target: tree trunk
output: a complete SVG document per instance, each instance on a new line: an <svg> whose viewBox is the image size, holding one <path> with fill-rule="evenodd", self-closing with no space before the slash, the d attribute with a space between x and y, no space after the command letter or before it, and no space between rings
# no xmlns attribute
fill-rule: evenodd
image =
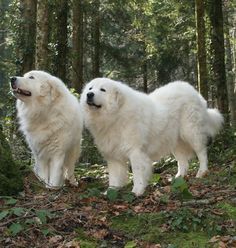
<svg viewBox="0 0 236 248"><path fill-rule="evenodd" d="M223 19L222 4L222 0L208 0L209 6L208 10L210 23L211 27L211 45L212 67L213 83L215 83L217 91L217 103L218 107L223 114L228 118L228 106L227 89L226 84L225 61L224 39L223 26Z"/></svg>
<svg viewBox="0 0 236 248"><path fill-rule="evenodd" d="M35 65L36 69L41 70L48 70L49 66L49 51L48 47L49 39L49 4L48 0L39 0L37 4L37 26L36 47L36 60Z"/></svg>
<svg viewBox="0 0 236 248"><path fill-rule="evenodd" d="M143 90L146 94L148 91L148 83L147 85L148 81L148 69L147 62L146 58L143 62L142 68L143 80Z"/></svg>
<svg viewBox="0 0 236 248"><path fill-rule="evenodd" d="M65 82L66 81L67 57L68 48L67 47L67 35L68 31L67 28L68 8L68 1L66 0L58 0L56 3L56 48L57 54L55 64L56 69L55 74Z"/></svg>
<svg viewBox="0 0 236 248"><path fill-rule="evenodd" d="M73 28L72 35L72 82L73 86L78 93L80 93L82 89L83 83L83 5L82 0L73 0L72 15L72 24Z"/></svg>
<svg viewBox="0 0 236 248"><path fill-rule="evenodd" d="M234 75L232 59L233 59L231 53L230 35L229 31L228 12L228 8L226 7L224 8L225 24L225 33L226 37L225 38L226 58L226 62L227 80L227 88L229 104L230 116L230 120L232 127L236 128L236 93L234 90L235 85L234 80Z"/></svg>
<svg viewBox="0 0 236 248"><path fill-rule="evenodd" d="M7 33L5 22L5 17L8 4L9 3L5 0L0 2L0 14L2 21L0 23L0 57L0 61L4 61L6 56L5 52L6 42L6 31ZM2 70L0 70L0 87L3 81L4 83L5 79L6 73Z"/></svg>
<svg viewBox="0 0 236 248"><path fill-rule="evenodd" d="M100 14L99 10L100 6L100 2L99 0L95 0L94 5L94 16L92 21L93 21L92 33L93 45L93 52L92 67L93 65L92 72L93 78L100 77Z"/></svg>
<svg viewBox="0 0 236 248"><path fill-rule="evenodd" d="M21 74L23 74L33 69L35 65L35 48L36 28L36 16L37 0L21 0L20 4L20 8L23 19L22 26L21 38L22 42L22 49L23 49L22 53L22 57Z"/></svg>
<svg viewBox="0 0 236 248"><path fill-rule="evenodd" d="M197 46L197 56L198 77L198 87L200 92L205 99L208 100L208 96L207 77L206 54L205 39L205 31L204 10L204 0L195 0L195 6L196 26Z"/></svg>

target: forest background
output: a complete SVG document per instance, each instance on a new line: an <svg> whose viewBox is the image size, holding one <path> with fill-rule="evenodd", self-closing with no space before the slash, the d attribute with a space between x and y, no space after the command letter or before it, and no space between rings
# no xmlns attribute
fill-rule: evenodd
<svg viewBox="0 0 236 248"><path fill-rule="evenodd" d="M236 90L236 3L232 0L197 0L193 1L175 0L141 0L137 1L115 0L39 0L0 0L0 134L1 138L0 155L0 164L4 164L0 169L0 195L10 195L22 191L23 184L22 177L28 175L32 161L31 154L22 135L19 131L16 117L15 100L9 89L9 77L15 75L21 75L33 69L45 70L62 79L67 86L71 88L74 93L80 94L84 84L96 77L107 77L124 82L137 89L145 92L149 92L171 81L182 80L189 82L202 94L207 101L209 107L216 107L223 113L225 120L224 130L211 157L217 166L214 154L216 150L222 157L225 150L230 148L229 156L224 158L235 166ZM83 152L79 163L89 169L91 165L105 163L97 151L89 134L85 130L83 141Z"/></svg>

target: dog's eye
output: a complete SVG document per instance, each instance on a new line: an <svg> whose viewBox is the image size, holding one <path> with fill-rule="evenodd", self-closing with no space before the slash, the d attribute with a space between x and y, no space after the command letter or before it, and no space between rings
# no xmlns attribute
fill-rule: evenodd
<svg viewBox="0 0 236 248"><path fill-rule="evenodd" d="M99 89L104 92L105 92L107 91L103 88Z"/></svg>
<svg viewBox="0 0 236 248"><path fill-rule="evenodd" d="M92 90L92 87L90 87L89 90Z"/></svg>
<svg viewBox="0 0 236 248"><path fill-rule="evenodd" d="M34 79L34 77L32 76L28 77L31 79Z"/></svg>

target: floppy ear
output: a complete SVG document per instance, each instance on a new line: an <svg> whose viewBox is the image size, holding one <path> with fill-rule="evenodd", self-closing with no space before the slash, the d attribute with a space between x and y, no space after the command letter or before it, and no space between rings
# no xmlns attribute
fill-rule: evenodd
<svg viewBox="0 0 236 248"><path fill-rule="evenodd" d="M121 107L123 105L124 101L124 97L121 91L119 91L121 90L117 88L116 90L115 88L115 99L119 107L120 106Z"/></svg>
<svg viewBox="0 0 236 248"><path fill-rule="evenodd" d="M47 82L50 87L50 92L51 100L54 101L60 96L60 90L59 92L60 84L61 84L60 79L59 79L55 77L51 77L53 78L47 81Z"/></svg>
<svg viewBox="0 0 236 248"><path fill-rule="evenodd" d="M50 87L48 83L47 82L40 85L40 96L45 96L49 94L50 92Z"/></svg>
<svg viewBox="0 0 236 248"><path fill-rule="evenodd" d="M55 101L56 98L59 97L60 93L58 89L57 84L53 83L49 80L47 81L40 86L40 94L41 96L45 96L47 95L51 97L51 101Z"/></svg>
<svg viewBox="0 0 236 248"><path fill-rule="evenodd" d="M60 92L58 88L60 87L54 82L50 81L48 81L48 83L50 86L50 92L51 100L54 101L60 96Z"/></svg>

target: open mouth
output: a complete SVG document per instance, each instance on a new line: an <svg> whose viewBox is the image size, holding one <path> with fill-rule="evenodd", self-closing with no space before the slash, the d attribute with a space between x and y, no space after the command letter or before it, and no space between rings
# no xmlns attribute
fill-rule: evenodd
<svg viewBox="0 0 236 248"><path fill-rule="evenodd" d="M93 106L97 108L101 108L101 105L98 105L91 101L87 101L87 103L89 106Z"/></svg>
<svg viewBox="0 0 236 248"><path fill-rule="evenodd" d="M31 96L31 92L29 91L18 88L14 88L16 89L13 89L13 93L16 94L27 96Z"/></svg>

